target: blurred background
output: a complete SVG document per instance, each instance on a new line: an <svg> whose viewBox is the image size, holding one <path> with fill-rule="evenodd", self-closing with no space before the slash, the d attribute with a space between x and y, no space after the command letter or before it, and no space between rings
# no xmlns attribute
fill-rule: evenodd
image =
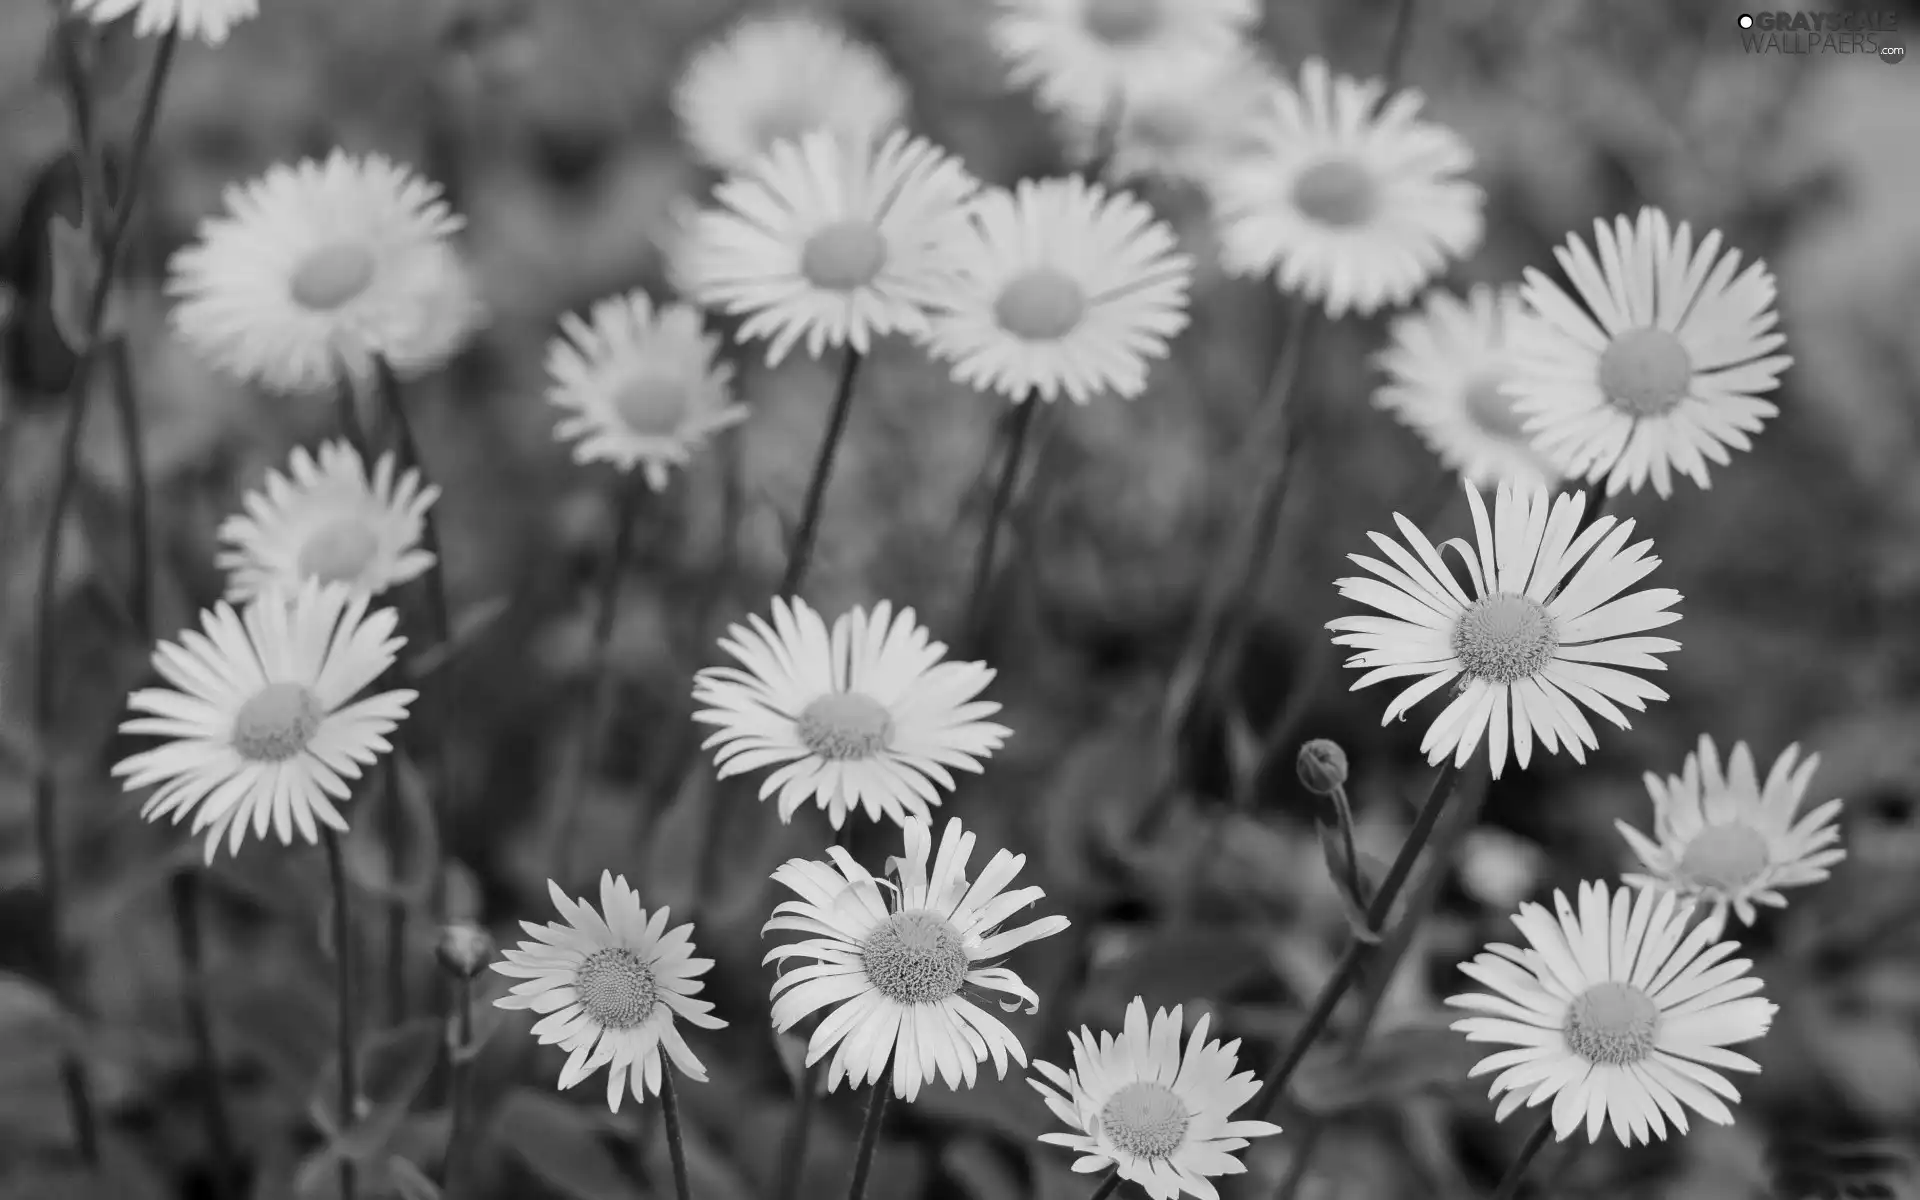
<svg viewBox="0 0 1920 1200"><path fill-rule="evenodd" d="M1582 766L1550 757L1490 788L1455 867L1426 885L1434 910L1398 976L1358 988L1343 1023L1378 1004L1374 1048L1353 1068L1310 1059L1279 1122L1324 1130L1305 1196L1362 1200L1483 1195L1526 1131L1498 1125L1437 1005L1478 943L1507 938L1516 903L1626 866L1614 819L1651 824L1640 772L1676 773L1700 734L1749 742L1764 764L1793 741L1823 757L1808 803L1845 796L1849 861L1751 931L1751 955L1781 1011L1733 1126L1638 1149L1548 1150L1539 1172L1553 1197L1920 1197L1920 147L1920 66L1837 56L1747 57L1729 5L1642 0L1417 0L1403 78L1475 147L1489 202L1486 244L1449 282L1508 281L1591 221L1653 202L1772 264L1791 355L1776 422L1705 491L1625 498L1616 508L1654 538L1685 615L1660 704ZM699 1197L767 1196L798 1051L769 1034L760 926L775 899L767 872L831 837L813 809L781 828L743 786L715 786L689 719L689 680L727 623L765 607L826 415L833 363L764 367L758 348L729 348L754 416L645 509L610 656L613 736L581 773L592 582L612 521L611 478L571 464L542 397L541 352L559 314L631 286L666 295L661 255L677 208L713 183L681 147L666 98L688 56L747 9L732 0L268 0L220 51L185 45L161 119L124 302L151 473L160 631L169 637L218 595L214 527L290 448L333 433L328 405L256 396L217 379L166 336L160 271L232 182L335 145L402 158L447 187L494 316L471 352L415 392L423 456L435 481L457 642L433 665L409 744L447 746L455 905L510 941L518 918L547 920L559 796L581 790L579 889L604 867L627 875L647 903L688 911L708 828L718 833L698 936L725 1031L694 1038L713 1080L682 1089ZM1383 322L1341 321L1310 349L1288 508L1232 671L1162 753L1154 724L1170 669L1252 479L1226 465L1256 403L1281 312L1270 287L1219 277L1194 195L1147 190L1201 261L1191 326L1142 398L1051 411L1010 537L985 657L1013 739L943 809L1016 852L1074 928L1014 958L1044 1007L1006 1018L1035 1056L1059 1060L1068 1026L1115 1027L1129 997L1208 1010L1255 1070L1294 1029L1348 936L1292 760L1302 739L1332 737L1349 751L1364 852L1390 860L1430 777L1416 752L1424 718L1381 729L1384 689L1352 695L1321 626L1343 611L1331 580L1396 510L1443 538L1468 531L1460 490L1412 436L1368 403ZM214 1197L181 1003L168 889L199 848L142 822L105 773L128 749L112 733L147 656L125 636L128 485L114 424L97 404L57 593L57 739L36 746L26 716L36 566L63 413L13 372L0 406L0 1198ZM830 497L808 599L828 614L890 598L954 641L1004 402L959 388L907 346L870 361ZM331 982L319 856L257 842L205 874L215 1027L253 1198L332 1195L312 1114L328 1071ZM607 1114L598 1085L556 1093L560 1057L489 1007L477 1066L487 1198L609 1200L666 1194L657 1113ZM911 83L914 124L995 183L1063 169L1057 136L1003 77L982 33L988 0L820 0ZM1034 1137L1053 1124L1019 1073L894 1108L870 1195L887 1200L1073 1200L1093 1183ZM416 916L403 946L409 1018L369 987L363 1027L376 1031L365 1195L421 1196L399 1159L432 1168L446 1139L432 925ZM14 228L69 133L45 66L45 0L0 0L0 232ZM44 754L60 776L87 1017L60 1017L39 990L28 770ZM1378 70L1395 6L1387 0L1272 3L1262 36L1283 69L1317 53L1355 75ZM418 832L417 804L370 800L351 811L367 979L385 962L383 898L419 905L420 862L387 862L380 828ZM104 1179L71 1168L53 1054L66 1037L88 1046L108 1120ZM824 1099L800 1196L841 1195L859 1117L855 1096ZM124 78L100 118L123 139L152 46L117 31L102 49ZM1300 1140L1259 1142L1234 1195L1272 1195ZM873 867L898 841L868 830L854 848Z"/></svg>

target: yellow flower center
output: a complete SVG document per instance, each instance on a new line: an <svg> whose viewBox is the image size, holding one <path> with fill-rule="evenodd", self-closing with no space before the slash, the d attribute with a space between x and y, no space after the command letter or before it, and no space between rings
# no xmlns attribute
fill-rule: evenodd
<svg viewBox="0 0 1920 1200"><path fill-rule="evenodd" d="M230 734L230 744L242 758L256 763L279 763L295 757L304 751L323 723L325 712L317 697L304 685L291 682L269 683L242 704L235 716Z"/></svg>
<svg viewBox="0 0 1920 1200"><path fill-rule="evenodd" d="M1646 1059L1656 1048L1659 1023L1659 1009L1642 989L1620 981L1605 981L1591 987L1574 999L1561 1030L1569 1049L1593 1065L1626 1065Z"/></svg>
<svg viewBox="0 0 1920 1200"><path fill-rule="evenodd" d="M1049 266L1029 268L1004 285L994 304L994 315L1001 327L1014 336L1026 341L1053 341L1062 338L1079 326L1088 309L1088 297L1080 285L1064 272Z"/></svg>
<svg viewBox="0 0 1920 1200"><path fill-rule="evenodd" d="M796 720L797 736L810 752L821 758L835 761L870 758L888 748L895 732L894 720L888 710L872 698L857 692L838 692L820 696L805 707Z"/></svg>
<svg viewBox="0 0 1920 1200"><path fill-rule="evenodd" d="M363 293L376 276L377 264L373 254L364 246L350 242L337 242L324 245L308 254L296 267L290 276L289 291L292 299L303 308L318 312L328 312L339 308Z"/></svg>
<svg viewBox="0 0 1920 1200"><path fill-rule="evenodd" d="M1661 329L1641 326L1616 336L1602 353L1597 366L1597 383L1608 401L1619 410L1638 419L1665 416L1687 398L1692 382L1692 360L1676 335Z"/></svg>
<svg viewBox="0 0 1920 1200"><path fill-rule="evenodd" d="M1451 647L1469 677L1508 685L1537 674L1550 662L1559 643L1552 618L1543 605L1523 595L1498 592L1476 601L1458 618L1451 639Z"/></svg>
<svg viewBox="0 0 1920 1200"><path fill-rule="evenodd" d="M602 948L587 956L575 972L574 989L588 1015L606 1029L625 1030L641 1024L652 1014L659 1000L659 983L651 967L632 951L622 948Z"/></svg>
<svg viewBox="0 0 1920 1200"><path fill-rule="evenodd" d="M1085 27L1094 37L1113 45L1132 45L1146 40L1160 25L1163 18L1163 0L1086 0L1083 18Z"/></svg>
<svg viewBox="0 0 1920 1200"><path fill-rule="evenodd" d="M343 517L327 523L307 538L296 559L296 567L302 578L315 578L324 583L350 583L359 579L373 559L379 547L379 538L368 522L358 517Z"/></svg>
<svg viewBox="0 0 1920 1200"><path fill-rule="evenodd" d="M1328 158L1302 171L1294 183L1293 202L1302 214L1320 224L1335 227L1349 227L1363 224L1373 216L1378 207L1379 189L1371 173L1358 163L1348 158Z"/></svg>
<svg viewBox="0 0 1920 1200"><path fill-rule="evenodd" d="M871 222L858 219L846 219L825 226L809 237L803 246L800 258L800 272L814 287L829 291L852 291L868 284L878 275L886 261L886 244L880 233Z"/></svg>
<svg viewBox="0 0 1920 1200"><path fill-rule="evenodd" d="M1104 1104L1098 1116L1099 1129L1115 1147L1137 1158L1151 1160L1167 1158L1183 1147L1192 1116L1177 1094L1164 1083L1137 1080L1120 1087Z"/></svg>
<svg viewBox="0 0 1920 1200"><path fill-rule="evenodd" d="M1499 439L1525 445L1530 441L1520 414L1512 398L1502 390L1502 377L1495 375L1482 375L1469 382L1462 397L1463 408L1470 421L1484 433Z"/></svg>
<svg viewBox="0 0 1920 1200"><path fill-rule="evenodd" d="M676 375L643 368L624 380L614 389L611 398L612 407L630 431L644 437L669 437L680 432L686 412L687 389L682 378Z"/></svg>
<svg viewBox="0 0 1920 1200"><path fill-rule="evenodd" d="M962 937L949 921L926 910L907 910L892 915L863 939L860 952L863 968L876 990L900 1004L934 1004L956 994L964 983L969 964Z"/></svg>
<svg viewBox="0 0 1920 1200"><path fill-rule="evenodd" d="M1689 840L1679 861L1679 872L1696 885L1725 892L1733 892L1750 883L1770 864L1770 852L1765 836L1744 823L1730 822L1706 827Z"/></svg>

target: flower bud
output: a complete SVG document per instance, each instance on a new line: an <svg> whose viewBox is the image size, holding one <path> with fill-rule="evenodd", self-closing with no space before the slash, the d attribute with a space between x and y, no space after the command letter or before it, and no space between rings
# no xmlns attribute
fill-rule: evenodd
<svg viewBox="0 0 1920 1200"><path fill-rule="evenodd" d="M494 955L495 942L485 929L466 923L456 923L443 928L435 949L436 957L442 968L458 980L470 980L485 968Z"/></svg>
<svg viewBox="0 0 1920 1200"><path fill-rule="evenodd" d="M1313 739L1302 745L1298 753L1296 764L1297 775L1303 787L1316 795L1327 796L1344 786L1348 778L1348 760L1341 747L1329 739Z"/></svg>

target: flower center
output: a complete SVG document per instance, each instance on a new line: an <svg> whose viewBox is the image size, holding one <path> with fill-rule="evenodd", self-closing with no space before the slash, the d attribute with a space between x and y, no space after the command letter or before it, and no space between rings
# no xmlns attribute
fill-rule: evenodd
<svg viewBox="0 0 1920 1200"><path fill-rule="evenodd" d="M588 955L575 972L574 989L587 1013L604 1028L618 1030L630 1029L642 1023L653 1013L659 998L659 985L652 968L632 951L622 948L603 948Z"/></svg>
<svg viewBox="0 0 1920 1200"><path fill-rule="evenodd" d="M1099 1129L1115 1147L1137 1158L1153 1160L1169 1157L1183 1145L1192 1115L1178 1096L1164 1083L1139 1080L1124 1085L1110 1097L1098 1114Z"/></svg>
<svg viewBox="0 0 1920 1200"><path fill-rule="evenodd" d="M830 760L869 759L888 748L895 732L894 720L888 710L872 698L857 692L828 693L810 702L799 714L796 723L799 739L815 756Z"/></svg>
<svg viewBox="0 0 1920 1200"><path fill-rule="evenodd" d="M687 390L680 376L643 369L621 382L613 391L610 404L631 432L645 437L670 437L680 430L685 415Z"/></svg>
<svg viewBox="0 0 1920 1200"><path fill-rule="evenodd" d="M1329 158L1302 171L1294 183L1293 202L1307 218L1324 225L1346 227L1361 225L1374 215L1378 201L1378 190L1372 175L1358 163L1346 158Z"/></svg>
<svg viewBox="0 0 1920 1200"><path fill-rule="evenodd" d="M1510 593L1497 593L1478 600L1459 617L1452 634L1451 647L1469 676L1494 683L1509 684L1534 676L1548 664L1559 644L1553 621L1544 606L1524 596Z"/></svg>
<svg viewBox="0 0 1920 1200"><path fill-rule="evenodd" d="M316 578L324 583L351 582L358 580L376 554L379 544L377 535L366 520L356 517L341 517L327 524L307 538L296 559L297 570L303 578Z"/></svg>
<svg viewBox="0 0 1920 1200"><path fill-rule="evenodd" d="M1498 439L1523 444L1530 443L1521 414L1516 410L1513 399L1501 390L1502 376L1482 375L1469 382L1463 394L1462 403L1469 420L1482 431Z"/></svg>
<svg viewBox="0 0 1920 1200"><path fill-rule="evenodd" d="M1073 278L1053 267L1041 266L1025 270L1004 286L994 304L994 315L1000 326L1015 337L1028 341L1052 341L1063 337L1078 326L1087 312L1087 294Z"/></svg>
<svg viewBox="0 0 1920 1200"><path fill-rule="evenodd" d="M254 762L282 762L302 753L323 722L325 712L317 697L304 685L291 682L274 682L267 685L241 705L233 721L230 738L234 750L245 759Z"/></svg>
<svg viewBox="0 0 1920 1200"><path fill-rule="evenodd" d="M292 299L301 306L312 311L325 312L337 309L362 294L375 278L377 264L373 254L363 246L349 241L326 244L307 255L297 266L290 277L289 290Z"/></svg>
<svg viewBox="0 0 1920 1200"><path fill-rule="evenodd" d="M901 1004L932 1004L958 993L970 964L960 935L948 920L925 910L909 910L894 914L867 936L861 945L862 965L873 986L885 996Z"/></svg>
<svg viewBox="0 0 1920 1200"><path fill-rule="evenodd" d="M1692 380L1692 364L1686 349L1671 332L1651 327L1640 327L1615 336L1598 359L1597 384L1612 405L1631 416L1641 418L1665 416L1687 398Z"/></svg>
<svg viewBox="0 0 1920 1200"><path fill-rule="evenodd" d="M808 238L802 249L800 260L800 272L814 287L831 291L851 291L869 283L878 275L886 260L886 243L871 221L847 219L824 226Z"/></svg>
<svg viewBox="0 0 1920 1200"><path fill-rule="evenodd" d="M1113 45L1135 44L1145 40L1160 25L1163 13L1161 0L1087 0L1083 16L1085 27L1094 37Z"/></svg>
<svg viewBox="0 0 1920 1200"><path fill-rule="evenodd" d="M1643 1060L1655 1050L1660 1010L1643 990L1623 982L1607 981L1591 986L1573 1001L1562 1028L1569 1049L1592 1064L1625 1065Z"/></svg>
<svg viewBox="0 0 1920 1200"><path fill-rule="evenodd" d="M1679 864L1679 872L1698 885L1729 892L1748 884L1766 868L1770 861L1769 847L1763 835L1744 823L1731 822L1707 826L1688 841Z"/></svg>

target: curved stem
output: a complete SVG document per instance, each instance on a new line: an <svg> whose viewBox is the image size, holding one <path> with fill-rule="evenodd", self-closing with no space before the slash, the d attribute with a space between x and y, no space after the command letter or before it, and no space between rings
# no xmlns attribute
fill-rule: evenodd
<svg viewBox="0 0 1920 1200"><path fill-rule="evenodd" d="M1005 435L1002 462L974 562L962 627L963 645L976 647L984 632L988 593L1000 532L1014 495L1030 439L1042 402L1036 394L1030 393L1014 407Z"/></svg>
<svg viewBox="0 0 1920 1200"><path fill-rule="evenodd" d="M1530 1163L1548 1141L1553 1131L1553 1117L1550 1105L1507 1170L1496 1189L1493 1200L1512 1200L1517 1195L1523 1178Z"/></svg>
<svg viewBox="0 0 1920 1200"><path fill-rule="evenodd" d="M848 1192L847 1200L864 1200L868 1181L879 1138L891 1084L883 1067L882 1075L875 1080L867 1108Z"/></svg>
<svg viewBox="0 0 1920 1200"><path fill-rule="evenodd" d="M152 598L152 538L149 481L145 465L144 443L138 393L129 348L123 338L114 338L108 349L110 391L121 427L121 444L129 496L129 520L132 552L129 604L136 632L144 645L156 639Z"/></svg>
<svg viewBox="0 0 1920 1200"><path fill-rule="evenodd" d="M202 1113L215 1176L213 1194L221 1200L234 1195L239 1185L238 1160L224 1093L224 1082L216 1047L207 995L207 974L203 944L200 876L192 868L177 871L170 882L170 900L182 964L182 1000L186 1021L194 1044L201 1085Z"/></svg>
<svg viewBox="0 0 1920 1200"><path fill-rule="evenodd" d="M1117 1190L1121 1182L1117 1167L1110 1170L1090 1196L1089 1200L1108 1200Z"/></svg>
<svg viewBox="0 0 1920 1200"><path fill-rule="evenodd" d="M465 1173L472 1120L473 992L471 977L463 973L456 990L452 1044L450 1055L450 1127L443 1172L443 1200L460 1200L466 1190Z"/></svg>
<svg viewBox="0 0 1920 1200"><path fill-rule="evenodd" d="M328 828L321 833L332 897L331 923L336 972L337 1135L345 1139L357 1119L357 1038L353 1004L352 964L354 955L349 901L343 851L338 833ZM356 1164L343 1156L338 1166L341 1200L355 1200L357 1189Z"/></svg>
<svg viewBox="0 0 1920 1200"><path fill-rule="evenodd" d="M660 1096L671 1169L675 1185L677 1200L691 1200L691 1196L678 1103L672 1079L674 1069L668 1064L663 1064Z"/></svg>
<svg viewBox="0 0 1920 1200"><path fill-rule="evenodd" d="M803 504L802 515L791 546L786 567L776 592L777 596L792 597L800 591L810 568L823 509L825 493L848 422L855 383L863 357L858 351L846 348L826 432L822 440Z"/></svg>

